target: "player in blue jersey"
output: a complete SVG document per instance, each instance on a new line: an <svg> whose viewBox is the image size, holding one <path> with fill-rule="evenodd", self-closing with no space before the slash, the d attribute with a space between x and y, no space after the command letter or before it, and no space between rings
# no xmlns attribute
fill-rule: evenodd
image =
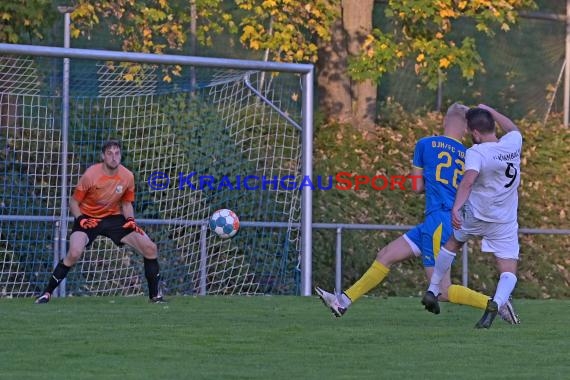
<svg viewBox="0 0 570 380"><path fill-rule="evenodd" d="M412 175L420 178L413 190L418 193L425 192L426 200L424 221L380 250L371 266L358 281L345 291L337 294L328 292L318 287L316 291L320 298L336 317L341 317L354 302L382 282L388 275L390 266L416 256L421 256L428 281L430 280L434 270L435 259L443 242L447 241L452 232L451 212L457 189L464 171L465 148L460 141L466 132L466 123L465 114L469 107L454 103L448 110L444 118L443 125L444 132L442 136L433 136L420 139L415 146L412 171ZM489 297L461 285L451 285L450 272L446 272L440 285L441 294L439 300L468 305L482 309L486 308ZM512 320L510 311L504 310L499 314L510 323L517 323ZM512 307L509 302L508 307Z"/></svg>

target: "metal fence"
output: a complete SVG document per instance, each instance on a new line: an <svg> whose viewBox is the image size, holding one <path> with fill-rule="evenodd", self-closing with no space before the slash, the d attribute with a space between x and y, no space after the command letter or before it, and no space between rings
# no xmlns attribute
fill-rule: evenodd
<svg viewBox="0 0 570 380"><path fill-rule="evenodd" d="M343 245L342 247L343 233L350 231L407 231L415 227L411 225L392 225L370 224L343 224L313 223L313 229L331 229L336 231L335 248L334 254L335 258L335 290L343 289L342 282L343 260ZM519 235L525 234L532 235L570 235L570 229L548 229L526 228L519 228ZM462 285L468 286L469 271L468 258L469 244L473 244L473 242L468 242L463 245L461 263Z"/></svg>

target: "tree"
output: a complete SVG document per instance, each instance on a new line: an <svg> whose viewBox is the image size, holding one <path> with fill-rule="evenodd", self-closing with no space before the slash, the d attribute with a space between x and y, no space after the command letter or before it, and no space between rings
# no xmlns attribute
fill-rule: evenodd
<svg viewBox="0 0 570 380"><path fill-rule="evenodd" d="M86 36L101 23L109 30L111 34L119 38L122 42L121 46L124 51L131 51L160 54L170 50L182 50L189 41L191 53L195 55L197 42L207 46L211 46L213 36L227 30L234 34L237 30L231 14L222 9L222 0L187 0L183 1L155 0L102 0L98 1L84 0L78 0L76 8L71 16L72 22L72 37ZM140 69L140 65L129 63L121 63L130 68L125 79L134 80ZM164 72L163 80L170 81L172 75L179 75L182 67L174 66Z"/></svg>
<svg viewBox="0 0 570 380"><path fill-rule="evenodd" d="M464 78L471 79L483 66L472 37L466 37L461 41L455 41L452 36L453 23L461 18L475 21L477 30L492 37L494 24L506 31L516 22L517 10L536 6L532 0L388 0L383 2L385 16L390 22L382 28L371 29L373 0L342 0L338 9L341 16L334 25L331 42L322 44L319 53L319 92L321 108L331 120L344 122L349 121L358 128L368 130L374 128L377 89L376 85L384 74L401 68L406 59L414 59L416 72L429 88L435 88L439 80L445 80L447 72L456 65Z"/></svg>
<svg viewBox="0 0 570 380"><path fill-rule="evenodd" d="M239 39L245 48L255 51L262 51L266 60L282 62L315 62L317 58L317 45L315 36L325 41L329 39L328 26L335 16L326 0L318 0L310 2L295 0L235 0L235 5L242 16L237 25L232 14L224 9L222 0L182 0L178 1L158 0L137 1L133 0L102 0L94 2L89 0L79 0L79 5L72 14L72 37L88 34L99 22L104 22L112 34L122 39L122 50L129 51L163 53L166 49L181 50L189 40L191 55L196 53L196 42L208 46L212 44L213 35L226 31L230 34L237 34L239 29ZM170 74L178 75L181 68L177 67L164 75L164 80L170 80ZM136 76L137 66L130 64L132 77Z"/></svg>
<svg viewBox="0 0 570 380"><path fill-rule="evenodd" d="M345 123L357 122L361 127L367 129L374 125L376 101L376 86L370 79L355 81L348 75L349 59L359 55L363 43L372 30L372 15L374 0L364 0L348 1L344 0L334 4L336 12L339 16L332 26L331 42L321 41L319 50L318 73L318 84L319 104L327 119Z"/></svg>
<svg viewBox="0 0 570 380"><path fill-rule="evenodd" d="M32 43L36 41L44 39L44 35L47 27L51 26L57 16L55 9L52 9L52 1L48 0L14 0L0 2L0 42L11 43Z"/></svg>
<svg viewBox="0 0 570 380"><path fill-rule="evenodd" d="M317 40L330 41L329 27L336 17L335 9L330 5L338 1L317 0L311 1L289 0L235 0L240 9L246 12L240 23L241 31L240 40L248 49L265 51L265 59L281 62L316 62L318 57L317 53L318 49Z"/></svg>
<svg viewBox="0 0 570 380"><path fill-rule="evenodd" d="M76 37L89 33L92 28L101 23L114 35L120 39L123 50L155 53L186 49L189 42L192 55L196 50L196 43L211 45L213 36L224 31L237 35L244 48L262 53L263 59L287 62L312 62L317 64L318 99L321 110L330 121L348 122L363 130L375 129L378 83L386 73L401 69L406 59L415 61L415 71L429 88L434 88L440 79L445 81L448 71L457 66L463 77L469 79L484 68L473 37L466 37L459 41L453 36L454 24L461 19L472 20L480 32L492 37L494 26L506 31L515 23L518 10L535 6L534 0L313 0L234 0L235 12L226 11L227 3L219 0L75 0L77 7L72 14L72 35ZM0 16L3 20L0 39L16 43L24 31L38 35L42 18L31 17L47 6L48 0L32 0L38 7L24 6L21 0L13 10L12 2L0 5ZM373 10L379 6L383 7L387 23L373 28ZM140 69L137 64L124 64L130 66L125 79L135 79ZM172 75L179 75L181 67L169 67L162 79L169 81Z"/></svg>

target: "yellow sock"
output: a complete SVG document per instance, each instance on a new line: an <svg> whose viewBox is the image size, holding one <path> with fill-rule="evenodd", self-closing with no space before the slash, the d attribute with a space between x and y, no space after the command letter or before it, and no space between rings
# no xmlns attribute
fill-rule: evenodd
<svg viewBox="0 0 570 380"><path fill-rule="evenodd" d="M361 278L350 287L345 293L353 302L362 296L382 282L389 272L391 270L385 266L381 263L375 260L368 270L363 274Z"/></svg>
<svg viewBox="0 0 570 380"><path fill-rule="evenodd" d="M490 297L483 294L475 291L463 286L457 285L451 285L448 289L448 297L449 301L453 303L467 305L475 307L481 309L486 309L487 303Z"/></svg>

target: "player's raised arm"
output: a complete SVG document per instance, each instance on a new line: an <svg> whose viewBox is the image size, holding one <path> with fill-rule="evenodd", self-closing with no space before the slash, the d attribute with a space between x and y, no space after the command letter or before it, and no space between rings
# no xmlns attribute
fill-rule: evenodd
<svg viewBox="0 0 570 380"><path fill-rule="evenodd" d="M513 131L520 131L516 124L512 120L506 116L497 111L491 107L484 104L478 104L478 108L484 109L490 112L493 118L506 133Z"/></svg>

